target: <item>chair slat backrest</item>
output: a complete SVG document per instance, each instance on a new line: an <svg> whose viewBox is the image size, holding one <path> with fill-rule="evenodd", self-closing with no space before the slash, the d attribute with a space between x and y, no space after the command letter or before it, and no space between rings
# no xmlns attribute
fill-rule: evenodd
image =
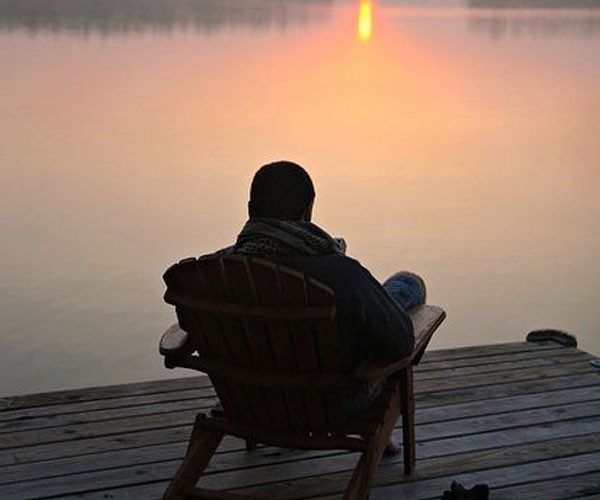
<svg viewBox="0 0 600 500"><path fill-rule="evenodd" d="M335 295L328 287L296 271L266 260L239 256L224 256L185 260L171 267L163 276L168 288L164 300L176 306L180 326L192 336L193 345L200 358L220 367L220 370L207 370L227 416L235 421L261 429L292 431L314 435L343 434L345 421L344 388L339 385L333 389L309 383L325 376L344 378L340 372L339 349L335 316ZM265 384L257 375L272 372L281 384ZM247 375L243 380L227 375L222 369L244 370ZM307 382L285 385L286 378L300 375L307 375Z"/></svg>

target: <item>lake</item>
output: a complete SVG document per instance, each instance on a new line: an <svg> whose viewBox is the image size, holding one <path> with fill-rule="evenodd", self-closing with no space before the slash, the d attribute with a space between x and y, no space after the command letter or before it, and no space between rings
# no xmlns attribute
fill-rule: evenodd
<svg viewBox="0 0 600 500"><path fill-rule="evenodd" d="M164 369L156 347L162 331L174 321L173 310L162 302L162 271L180 258L209 252L232 243L245 220L249 181L257 167L276 159L291 159L308 168L317 188L314 222L348 242L348 252L381 279L401 268L422 273L429 283L429 300L446 308L449 317L435 339L433 348L523 340L530 329L558 328L576 335L580 348L600 355L600 195L600 1L505 0L429 1L355 0L1 0L0 5L0 259L0 350L0 395L6 395L179 376Z"/></svg>

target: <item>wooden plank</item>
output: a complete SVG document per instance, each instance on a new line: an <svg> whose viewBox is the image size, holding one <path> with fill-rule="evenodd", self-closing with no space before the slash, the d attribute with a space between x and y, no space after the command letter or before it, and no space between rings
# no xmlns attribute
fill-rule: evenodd
<svg viewBox="0 0 600 500"><path fill-rule="evenodd" d="M315 471L326 472L341 471L337 480L341 489L344 485L349 471L356 459L354 454L342 454L344 455L326 457L322 460L306 460L291 467L284 463L279 466L267 465L266 469L254 467L254 460L251 461L252 470L235 470L222 474L217 474L205 485L221 487L227 485L260 484L271 481L287 481L298 477L314 475ZM552 443L535 443L529 448L521 443L516 449L492 450L462 455L458 452L450 453L430 467L433 474L439 473L439 470L447 470L449 465L459 462L464 465L481 467L485 459L492 459L501 464L514 463L517 459L526 461L538 455L550 459L553 453L571 453L589 449L596 449L598 445L586 438L578 437L567 440L556 441ZM150 465L140 468L123 468L118 472L111 470L95 477L94 486L105 492L111 481L123 484L123 478L136 481L140 478L145 481L157 481L161 474L169 473L161 464ZM63 486L63 490L56 489L52 491L69 491L69 489L89 488L89 478L85 476L70 476L70 481ZM401 473L396 469L390 470L388 481L397 482ZM306 492L306 485L302 478L298 490ZM53 488L58 488L60 481L50 482ZM28 486L35 491L38 486L34 482ZM423 471L420 466L419 476L424 478ZM320 474L317 483L322 482ZM549 449L554 451L548 456ZM392 464L385 462L388 468ZM131 496L131 498L148 498ZM118 495L114 498L123 498Z"/></svg>
<svg viewBox="0 0 600 500"><path fill-rule="evenodd" d="M420 403L420 395L417 391L417 408L419 412L429 407L437 407L443 404L451 404L468 403L490 398L497 399L518 396L531 392L539 394L552 390L552 386L561 386L565 388L573 388L590 386L594 387L599 377L595 374L589 374L582 378L578 377L565 377L550 381L546 380L530 382L524 384L514 383L495 386L492 391L487 387L460 391L456 389L449 397L447 393L437 392ZM29 449L21 449L12 451L8 454L0 454L0 463L14 463L13 455L24 461L37 459L38 455L44 459L54 456L65 456L64 452L68 454L69 442L56 443L54 447L58 453L61 450L62 455L48 454L50 450L44 447L34 446ZM112 444L117 450L125 447L122 443L131 443L132 447L138 441L134 436L126 435L122 441L111 439L105 441L101 439L80 441L72 444L72 453L87 453L96 450L95 445L99 447L96 451L106 451L110 449ZM116 425L108 426L104 423L108 430L113 433L120 432ZM157 443L157 436L155 431L152 435L151 443ZM143 442L143 433L140 437L140 442ZM167 427L166 436L171 432ZM65 434L66 439L73 435ZM2 462L8 458L9 462ZM192 420L190 416L189 420L190 424Z"/></svg>
<svg viewBox="0 0 600 500"><path fill-rule="evenodd" d="M471 402L448 405L443 407L417 408L416 419L418 425L450 420L476 417L480 415L488 415L520 410L562 405L600 399L600 385L596 387L559 391L491 400L483 404L479 402ZM46 460L38 464L30 462L0 469L0 482L12 480L6 478L41 477L101 469L105 467L113 467L127 465L130 460L132 464L155 461L159 456L165 459L175 458L183 454L170 456L164 445L159 445L127 450L115 450L109 453L78 456L73 458L65 458L52 461ZM174 449L183 449L179 442ZM420 435L427 438L427 435L421 430ZM240 442L238 449L243 448Z"/></svg>
<svg viewBox="0 0 600 500"><path fill-rule="evenodd" d="M542 425L554 422L600 416L600 400L593 402L585 402L552 407L538 408L529 410L515 411L455 420L430 423L419 425L417 430L421 443L425 440L438 439L443 437L472 434L513 427L517 425Z"/></svg>
<svg viewBox="0 0 600 500"><path fill-rule="evenodd" d="M525 352L543 352L549 350L571 349L575 350L575 348L568 348L553 342L534 343L524 342L516 342L512 343L505 343L467 346L455 348L435 349L427 352L423 359L423 363L461 359L477 358L487 356L493 356L501 354L507 354Z"/></svg>
<svg viewBox="0 0 600 500"><path fill-rule="evenodd" d="M471 418L481 415L486 415L526 409L541 408L580 402L588 400L598 400L600 396L600 386L549 392L532 395L526 395L490 400L483 404L479 401L462 403L440 407L417 408L416 420L418 424L430 423L461 418ZM37 474L43 476L45 471L39 471ZM89 420L93 422L93 414ZM138 452L143 454L143 449Z"/></svg>
<svg viewBox="0 0 600 500"><path fill-rule="evenodd" d="M395 500L399 498L410 500L437 498L450 484L453 479L468 484L487 482L496 486L518 484L529 480L533 477L540 479L547 479L597 471L600 460L600 436L570 440L567 447L565 441L546 442L482 452L465 455L456 453L432 461L430 466L428 460L421 460L418 465L416 478L407 478L403 476L398 463L383 462L375 478L371 498L386 500ZM285 500L309 498L331 499L338 498L346 482L349 471L309 475L293 480L239 489L239 492L249 492L260 495L266 499L274 498ZM314 470L323 470L320 463L319 468Z"/></svg>
<svg viewBox="0 0 600 500"><path fill-rule="evenodd" d="M245 342L249 351L250 367L255 368L260 366L264 369L274 371L275 363L267 335L263 327L263 322L242 317L241 324ZM257 286L248 260L231 260L224 263L230 282L237 284L233 288L234 297L237 302L250 305L260 305ZM261 421L269 428L280 429L286 424L287 419L280 391L269 388L254 388L254 396L251 400L256 402L260 407L254 413L260 413ZM277 282L272 284L277 287Z"/></svg>
<svg viewBox="0 0 600 500"><path fill-rule="evenodd" d="M238 366L255 369L267 366L273 366L263 330L257 321L249 320L245 317L236 324L229 324L227 330L228 334L232 333L238 336L236 348L245 359L238 362ZM259 287L264 286L272 288L278 288L277 276L270 276L269 281L257 283L246 260L224 261L226 267L230 288L235 291L237 301L255 307L261 305L259 301ZM261 388L254 385L243 387L243 391L248 393L248 402L255 416L253 424L263 428L280 428L285 420L285 414L281 407L281 400L275 391L265 391Z"/></svg>
<svg viewBox="0 0 600 500"><path fill-rule="evenodd" d="M113 487L126 486L134 484L142 484L159 477L165 482L174 475L182 460L169 460L143 466L112 469L65 476L54 477L38 480L33 479L24 483L20 482L0 485L0 499L15 499L30 500L48 497L63 497L71 494L104 488L109 484ZM149 469L151 469L151 474L147 475Z"/></svg>
<svg viewBox="0 0 600 500"><path fill-rule="evenodd" d="M527 369L542 368L573 363L579 363L586 364L595 357L584 352L566 353L558 352L561 355L553 356L537 356L533 358L517 359L511 359L500 361L495 357L485 364L480 364L468 366L452 367L449 366L441 367L435 370L419 371L417 366L415 372L415 380L422 381L440 378L457 377L475 374L479 375L505 371L512 371L520 369ZM556 351L549 351L555 354Z"/></svg>
<svg viewBox="0 0 600 500"><path fill-rule="evenodd" d="M559 379L550 382L546 380L539 380L522 384L507 384L495 386L492 391L488 387L480 388L475 391L471 390L454 391L453 397L449 398L446 392L436 392L424 405L419 400L423 395L417 391L417 409L425 408L442 404L475 401L491 397L510 397L530 392L542 393L551 389L558 384L557 380L563 382L563 387L571 387L576 388L581 379L565 377L565 380ZM94 435L98 436L104 433L113 434L119 432L124 432L128 429L145 430L143 425L151 425L152 420L139 422L135 419L123 419L124 428L120 428L117 421L99 423L104 429L94 431L94 426L90 424L82 429L71 429L67 427L61 431L69 430L69 432L56 431L45 439L43 433L39 436L42 442L55 441L62 439L69 439L83 432L89 437ZM172 425L186 424L192 421L193 411L186 417L190 420L180 419L178 415L172 418L178 418L174 423L171 419ZM159 427L168 427L165 423L169 420L159 416L146 417L154 420ZM19 433L5 442L3 446L14 446L19 444ZM598 377L596 373L588 374L586 383L592 385L597 383ZM29 437L26 442L32 444L33 438Z"/></svg>
<svg viewBox="0 0 600 500"><path fill-rule="evenodd" d="M512 447L496 448L493 441L488 439L488 449L483 451L475 447L473 457L469 459L470 454L461 455L461 443L453 440L455 445L446 450L446 454L431 467L431 473L435 475L443 471L454 471L458 463L468 467L484 468L490 465L482 461L485 456L504 460L500 463L512 463L518 457L526 462L533 459L537 456L544 460L549 457L549 447L558 453L571 454L589 449L597 449L598 445L597 441L598 435L590 434L576 437L567 440L541 441L534 441L531 445L524 445L529 436L525 432L520 435L525 441L514 440L516 448ZM300 479L289 486L308 495L318 494L320 484L323 480L331 483L334 477L330 474L326 476L320 474L315 478ZM419 478L427 477L427 460L421 457L417 472ZM397 482L402 479L401 469L395 467L388 478L390 482ZM387 466L394 465L399 468L402 463L400 459L394 458L383 461ZM347 478L342 474L336 480L337 487L341 491ZM327 472L322 461L318 461L312 470ZM340 467L344 465L341 458L336 461ZM349 471L350 463L346 463L346 475ZM381 478L381 470L377 476ZM598 421L594 423L597 429ZM450 468L453 463L455 468ZM519 447L523 448L519 453Z"/></svg>
<svg viewBox="0 0 600 500"><path fill-rule="evenodd" d="M600 472L593 472L561 478L552 477L542 481L538 481L531 478L524 484L513 486L501 486L491 485L490 498L494 500L572 500L576 499L595 500L600 499L600 493L594 494L593 492L600 491ZM412 500L433 499L427 492L416 494ZM319 497L319 500L332 500L339 498L336 496ZM444 486L444 491L450 488L450 482ZM476 483L470 483L465 487L471 487ZM440 498L441 490L435 498Z"/></svg>
<svg viewBox="0 0 600 500"><path fill-rule="evenodd" d="M238 400L242 399L245 401L243 421L253 425L263 426L269 428L274 424L268 411L264 393L260 388L253 387L249 384L236 384L231 381L228 385L230 389L237 388L232 392ZM253 357L253 351L250 346L252 342L247 337L248 333L243 322L239 319L233 320L222 318L223 331L226 332L228 343L235 366L248 369L252 369L255 365Z"/></svg>
<svg viewBox="0 0 600 500"><path fill-rule="evenodd" d="M305 464L298 464L297 472L284 464L278 468L268 465L267 472L255 467L254 453L245 454L254 471L234 471L225 475L221 474L219 479L215 478L216 483L235 484L239 480L264 482L266 478L288 478L288 474L297 475L311 475L316 471L340 471L343 477L354 464L356 455L346 454L342 456L330 457L325 456L324 460L315 461L315 456L305 460ZM122 468L119 473L113 469L96 476L94 486L103 488L110 487L110 480L123 482L123 478L136 481L140 478L145 481L158 480L162 474L168 474L168 469L161 463L145 465L140 468ZM592 435L575 437L569 440L555 441L551 446L543 442L534 442L532 446L540 454L545 456L549 447L556 452L572 453L579 452L589 446L599 446L597 433ZM442 463L444 459L452 463L467 464L467 457L456 457L462 450L461 443L453 438L449 440L453 443L447 450L442 462L431 468L435 472L435 467L446 470L449 464ZM72 475L66 484L62 479L63 488L72 488L76 486L89 487L89 478L84 475L80 477ZM513 439L517 447L525 447L524 442L532 437L530 430L519 427L516 431L522 433ZM492 458L498 456L499 450L492 447L498 442L495 437L488 440L487 446L493 448L483 454ZM476 449L477 453L469 463L482 465L482 452ZM507 451L504 460L514 460L517 455L514 449L506 447ZM422 478L427 460L422 459L419 463L419 473ZM534 457L534 452L530 449L521 452L525 459ZM572 432L574 427L571 422L564 422L566 429ZM395 463L401 464L400 459L385 462L388 466ZM265 448L263 458L269 460L269 450ZM36 488L35 481L29 481L28 488ZM393 474L393 481L398 481L399 471ZM346 476L339 479L341 487L345 484ZM435 447L429 449L435 456L439 449ZM299 489L304 491L306 486L302 482ZM596 418L595 429L598 429L599 422ZM60 480L52 487L58 487ZM231 454L224 453L225 458Z"/></svg>
<svg viewBox="0 0 600 500"><path fill-rule="evenodd" d="M187 441L181 440L177 442L92 454L4 466L0 468L0 484L37 481L49 478L55 478L67 475L73 477L77 474L90 473L100 473L111 469L148 466L167 461L181 462L185 453ZM260 446L248 453L242 440L228 438L213 458L208 470L223 472L249 467L254 467L294 461L307 460L312 461L324 456L340 454L340 451L322 450L293 450Z"/></svg>
<svg viewBox="0 0 600 500"><path fill-rule="evenodd" d="M52 392L0 398L0 412L19 409L50 406L106 399L114 399L118 397L129 397L137 395L159 394L172 391L178 391L212 386L206 376L190 376L188 377L178 378L128 384L123 384Z"/></svg>
<svg viewBox="0 0 600 500"><path fill-rule="evenodd" d="M598 497L600 497L600 471L595 471L590 473L574 475L562 478L553 477L545 481L539 481L531 480L524 484L499 488L495 486L492 491L494 500L563 500L580 498L584 498L588 500L593 497L592 493L596 492Z"/></svg>
<svg viewBox="0 0 600 500"><path fill-rule="evenodd" d="M36 462L20 463L0 467L0 485L19 482L25 482L43 480L49 478L61 478L66 485L70 482L64 480L64 476L85 473L91 473L114 468L122 468L165 461L176 461L180 463L185 453L187 441L182 439L177 442L105 452L87 454L40 461Z"/></svg>
<svg viewBox="0 0 600 500"><path fill-rule="evenodd" d="M280 322L265 322L264 327L277 369L282 372L298 372L294 351L294 347L287 326ZM307 429L306 411L303 398L299 391L289 390L281 390L278 394L278 400L282 402L282 406L273 409L286 418L280 427L298 430ZM256 283L277 281L277 287L261 287L258 293L261 304L285 305L284 298L278 278L277 265L256 265L252 268Z"/></svg>
<svg viewBox="0 0 600 500"><path fill-rule="evenodd" d="M577 374L585 374L593 371L588 362L580 361L539 368L538 367L517 369L510 371L505 371L489 373L485 377L477 374L466 375L454 377L429 379L419 383L419 390L424 392L433 391L442 391L460 388L464 388L480 386L485 386L514 381L518 381L537 380Z"/></svg>
<svg viewBox="0 0 600 500"><path fill-rule="evenodd" d="M222 318L211 314L199 314L195 307L190 308L177 306L178 315L181 316L181 311L185 311L190 318L190 331L195 338L197 338L203 354L212 359L230 364L238 360L235 356L237 350L232 348L235 344L235 340L226 335ZM207 298L211 301L218 300L229 300L232 296L231 288L228 283L222 261L213 259L201 259L197 263L196 274L200 287L200 292L195 294L193 289L188 290L193 298ZM211 378L217 393L226 413L241 418L253 419L250 403L245 391L236 391L236 386L213 374ZM183 286L180 290L185 293L187 290Z"/></svg>
<svg viewBox="0 0 600 500"><path fill-rule="evenodd" d="M92 413L96 411L109 411L113 409L118 410L148 405L188 400L209 401L215 398L214 390L211 385L201 388L192 388L179 391L172 391L142 395L138 395L71 403L67 403L23 409L5 410L0 412L0 422L19 421L38 418L50 418L77 413Z"/></svg>
<svg viewBox="0 0 600 500"><path fill-rule="evenodd" d="M564 354L546 348L544 356L562 360L555 363L524 367L517 376L507 381L496 373L483 374L481 378L493 381L490 385L472 386L472 375L464 371L454 378L463 382L442 392L432 377L417 387L417 416L419 443L419 474L427 474L427 462L432 473L451 478L451 463L460 462L466 469L455 474L468 474L476 467L484 466L494 470L523 465L515 462L517 456L538 460L532 450L545 448L568 454L586 453L579 442L590 443L599 436L598 373L592 370L573 373L551 371L579 361L564 361L568 358L586 358L562 348ZM24 458L36 468L50 467L45 477L27 476L28 463L6 467L7 475L3 476L0 468L0 482L18 484L43 492L47 485L71 495L73 485L89 485L92 477L101 479L92 486L99 491L84 493L81 498L100 498L112 491L130 494L119 498L153 498L162 492L163 476L169 469L169 462L178 463L177 450L188 436L190 419L181 427L166 427L151 431L141 429L120 434L119 423L127 419L129 408L106 408L105 421L97 423L109 430L111 421L113 434L95 435L92 430L96 422L80 413L85 422L76 423L65 413L64 425L48 425L48 433L70 430L75 433L65 433L66 441L32 444L6 450L0 459L12 464ZM242 441L230 439L215 457L214 481L220 484L258 484L271 479L280 481L287 477L305 496L318 491L303 486L317 469L319 484L331 479L342 488L357 456L350 454L330 454L314 455L310 451L297 460L286 455L270 456L276 449L260 448L262 455L245 454ZM169 412L151 412L161 405L136 408L135 404L130 406L135 415L150 419ZM103 400L63 403L66 407L101 404ZM69 441L81 429L92 432L91 437ZM181 408L175 399L170 410L185 409L190 401L183 399ZM385 465L392 468L401 466L400 459L393 459ZM500 453L507 461L499 465L492 460ZM84 460L81 469L69 470L75 463ZM519 486L509 482L500 488L510 489ZM418 392L428 384L432 388L426 393ZM140 491L151 492L148 496L136 496ZM436 477L420 476L428 482ZM520 446L530 447L516 454ZM115 452L121 453L111 465ZM136 487L128 487L132 482L139 482ZM152 393L138 397L155 397ZM531 377L536 371L543 376ZM16 415L27 410L14 410ZM47 426L40 419L37 425ZM391 480L399 481L397 473ZM62 474L70 474L66 481ZM130 403L139 396L129 398Z"/></svg>
<svg viewBox="0 0 600 500"><path fill-rule="evenodd" d="M47 416L39 416L0 422L0 434L37 430L88 423L92 423L123 418L130 418L147 415L166 414L190 410L207 412L218 402L217 398L194 398L172 401L167 401L144 405L139 405L113 408L101 410L78 412Z"/></svg>
<svg viewBox="0 0 600 500"><path fill-rule="evenodd" d="M418 424L423 424L462 418L471 418L479 416L529 409L539 408L600 400L600 385L571 388L554 391L550 390L531 394L522 394L483 400L469 401L437 406L422 406L416 408L416 419Z"/></svg>
<svg viewBox="0 0 600 500"><path fill-rule="evenodd" d="M0 465L34 462L81 455L106 452L182 441L187 441L191 431L191 420L188 425L164 429L145 430L129 433L116 433L111 435L85 439L71 440L55 443L51 443L0 451Z"/></svg>
<svg viewBox="0 0 600 500"><path fill-rule="evenodd" d="M132 486L95 491L91 491L83 493L68 494L61 496L61 500L74 500L76 499L87 500L160 500L168 484L168 481L162 481L151 483L139 483ZM13 500L30 500L26 498L14 498Z"/></svg>
<svg viewBox="0 0 600 500"><path fill-rule="evenodd" d="M74 440L134 432L149 429L171 428L181 426L188 425L194 421L197 411L193 410L187 410L175 413L145 415L138 417L132 417L60 427L53 427L33 432L26 431L0 434L0 449L5 450L12 448Z"/></svg>
<svg viewBox="0 0 600 500"><path fill-rule="evenodd" d="M461 440L449 432L437 431L443 436L450 433L450 438L440 440L428 435L426 441L422 441L419 446L419 454L421 459L439 455L451 456L465 450L471 451L486 448L496 448L500 442L507 445L551 438L557 435L571 435L575 433L589 434L600 427L600 418L596 418L591 422L591 426L584 420L570 420L542 427L534 420L526 420L532 417L525 412L525 419L513 421L513 428L499 431L496 427L491 427L491 432L478 434L474 436L467 435L474 422L466 420L463 424L465 437ZM337 470L345 468L353 468L356 457L348 453L348 457L338 457L329 466ZM326 466L322 459L319 463L313 462L316 456L304 451L304 456L307 460L307 465L309 472L317 467L321 472ZM135 475L146 478L153 476L146 469L156 467L152 464L143 466ZM73 485L76 479L71 470L66 470L70 475L69 485ZM254 454L244 455L250 461L253 467L259 465L253 460ZM109 476L113 475L115 464L108 463L109 470ZM131 473L124 471L119 475L113 477L131 477ZM282 459L285 463L290 461L289 455L285 454ZM275 472L273 466L278 460L273 460L269 470ZM236 449L234 444L230 442L228 448L232 450ZM286 466L277 475L285 475ZM28 482L28 487L33 488L34 480ZM235 467L235 460L229 462L231 467ZM265 457L269 455L269 450L264 450ZM222 453L231 459L231 453ZM147 457L156 460L159 455ZM239 451L241 444L238 440L237 448ZM422 472L421 461L418 469ZM396 463L401 463L401 459L396 459ZM96 485L100 479L101 475L97 477ZM559 424L565 424L561 430ZM573 416L567 413L566 418ZM525 427L526 422L531 427ZM242 477L248 474L242 472ZM49 464L45 461L42 466Z"/></svg>
<svg viewBox="0 0 600 500"><path fill-rule="evenodd" d="M12 419L0 420L0 432L34 429L78 423L90 422L108 419L184 409L189 405L189 409L196 408L204 410L213 406L216 402L213 390L208 388L205 389L190 389L181 391L103 400L35 408L2 412L0 416L7 416L12 413ZM598 387L593 377L589 382L590 399L595 399ZM488 408L480 404L478 399L468 403L473 410ZM422 391L419 396L420 388L417 384L417 393L423 408L427 406ZM545 391L537 394L542 398L553 393ZM585 395L585 388L581 388L576 394ZM494 400L490 400L489 404L493 404ZM572 394L570 389L566 394ZM521 397L516 394L511 397Z"/></svg>
<svg viewBox="0 0 600 500"><path fill-rule="evenodd" d="M335 313L335 297L333 291L324 285L311 279L307 279L307 299L309 304L326 304L331 306L331 317L319 319L314 323L313 340L316 350L316 356L318 360L318 369L320 373L339 372L341 368L340 353L338 349L339 343L339 334L336 322L332 320ZM342 391L328 391L320 393L323 402L328 430L341 430L345 424L345 407L347 395Z"/></svg>
<svg viewBox="0 0 600 500"><path fill-rule="evenodd" d="M520 484L529 482L533 478L538 480L568 477L589 472L597 472L600 461L600 452L576 454L575 455L529 463L450 475L422 481L417 484L404 483L373 489L371 497L374 500L396 500L400 497L404 500L418 500L439 494L450 485L452 480L456 480L464 484L488 483L497 488Z"/></svg>
<svg viewBox="0 0 600 500"><path fill-rule="evenodd" d="M317 335L325 335L333 332L313 331L314 326L312 322L294 323L289 322L287 326L287 333L291 339L293 347L294 363L299 373L308 373L319 374L319 367L318 350L316 339ZM280 272L282 299L285 304L291 304L309 306L308 295L311 283L307 283L301 273L291 272ZM322 435L328 431L327 425L326 402L317 392L305 391L303 395L304 403L304 409L308 422L309 428ZM330 306L332 304L323 301L316 305ZM332 302L332 296L328 297Z"/></svg>
<svg viewBox="0 0 600 500"><path fill-rule="evenodd" d="M598 432L600 420L597 416L573 421L562 421L549 423L542 425L537 424L521 426L508 429L493 430L483 433L452 436L435 440L418 442L418 457L429 456L433 453L451 455L458 451L471 451L517 445L523 443L551 440L571 436L587 436Z"/></svg>
<svg viewBox="0 0 600 500"><path fill-rule="evenodd" d="M250 403L244 391L239 391L235 384L230 384L228 381L213 375L211 378L214 384L217 393L226 413L234 417L242 419L253 420L253 415L251 411ZM230 341L225 334L224 327L218 318L210 317L202 318L198 317L197 320L200 325L198 328L202 330L211 349L211 357L214 356L216 360L230 364L232 363Z"/></svg>
<svg viewBox="0 0 600 500"><path fill-rule="evenodd" d="M122 384L88 388L6 397L0 398L0 419L4 418L4 411L85 402L91 402L104 399L115 399L119 397L130 397L140 395L155 395L167 392L211 387L210 381L204 376L190 376L178 378L127 384ZM429 362L449 362L456 359L467 359L473 357L492 356L500 354L531 352L536 353L549 350L576 351L575 349L561 347L556 344L540 345L528 343L513 343L511 344L500 344L489 346L478 346L453 349L432 350L426 353L419 367L423 371Z"/></svg>
<svg viewBox="0 0 600 500"><path fill-rule="evenodd" d="M530 376L524 381L519 380L491 385L484 385L465 387L456 387L444 390L435 390L430 385L428 391L419 383L415 389L415 396L417 403L417 407L434 406L459 402L476 401L526 394L533 394L555 389L557 390L569 388L586 387L597 385L600 378L600 373L583 372L570 375L549 378L543 377L535 378Z"/></svg>
<svg viewBox="0 0 600 500"><path fill-rule="evenodd" d="M431 457L425 457L419 465L417 477L420 481L424 479L463 473L475 470L485 469L489 470L516 465L562 457L569 457L584 454L600 452L600 434L585 434L575 436L516 444L509 446L499 446L494 448L480 449L467 452L460 452ZM395 473L398 467L388 463L388 467L380 475L378 484L395 484L399 482L411 482L410 478L399 478ZM588 470L600 470L600 461L595 468Z"/></svg>
<svg viewBox="0 0 600 500"><path fill-rule="evenodd" d="M0 499L21 495L27 498L39 498L45 496L62 496L84 491L113 488L152 481L165 481L171 478L182 460L183 447L178 457L169 459L157 455L161 460L147 463L127 465L80 473L70 473L44 478L31 478L0 484ZM222 453L214 456L209 467L203 476L202 486L219 489L238 484L260 484L268 477L276 477L271 474L283 473L285 477L294 477L304 472L308 466L320 457L331 457L335 454L330 451L317 453L287 450L283 450L284 459L277 465L277 450L272 448L262 448L251 452L243 451L236 453L236 457L232 460L229 453ZM346 453L337 451L338 455ZM260 473L252 472L259 469Z"/></svg>
<svg viewBox="0 0 600 500"><path fill-rule="evenodd" d="M416 369L419 373L435 372L440 370L481 366L486 366L508 362L519 362L529 360L547 359L549 360L564 357L585 355L588 353L574 349L561 348L559 349L549 349L541 351L537 350L533 351L524 351L465 358L451 359L442 358L436 361L429 361L425 362L425 357L430 353L439 351L427 351L425 355L424 360Z"/></svg>

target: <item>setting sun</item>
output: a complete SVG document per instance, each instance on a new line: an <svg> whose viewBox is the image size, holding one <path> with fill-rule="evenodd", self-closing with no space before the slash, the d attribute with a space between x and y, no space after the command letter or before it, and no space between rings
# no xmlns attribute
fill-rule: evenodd
<svg viewBox="0 0 600 500"><path fill-rule="evenodd" d="M358 38L363 41L367 41L371 38L372 28L372 0L361 0L360 3L358 25Z"/></svg>

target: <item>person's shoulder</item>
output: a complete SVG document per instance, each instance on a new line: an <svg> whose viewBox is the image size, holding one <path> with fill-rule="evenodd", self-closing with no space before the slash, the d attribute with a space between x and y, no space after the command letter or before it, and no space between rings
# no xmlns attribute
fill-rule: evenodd
<svg viewBox="0 0 600 500"><path fill-rule="evenodd" d="M232 255L234 254L234 247L233 245L231 246L225 247L206 254L202 254L197 258L200 259L207 259L211 258L222 257Z"/></svg>
<svg viewBox="0 0 600 500"><path fill-rule="evenodd" d="M280 263L294 269L299 270L333 288L336 292L346 296L358 294L367 287L372 286L372 277L368 270L361 265L359 261L351 257L339 253L320 256L291 258L279 260Z"/></svg>
<svg viewBox="0 0 600 500"><path fill-rule="evenodd" d="M281 263L289 265L292 267L303 267L327 269L342 269L350 271L357 271L365 269L358 260L341 253L332 253L330 254L315 256L290 257L278 259Z"/></svg>
<svg viewBox="0 0 600 500"><path fill-rule="evenodd" d="M329 256L325 256L330 260L325 265L333 265L342 267L346 269L351 272L363 274L371 275L367 268L362 265L360 261L353 257L343 254L339 253L337 254L333 254Z"/></svg>

